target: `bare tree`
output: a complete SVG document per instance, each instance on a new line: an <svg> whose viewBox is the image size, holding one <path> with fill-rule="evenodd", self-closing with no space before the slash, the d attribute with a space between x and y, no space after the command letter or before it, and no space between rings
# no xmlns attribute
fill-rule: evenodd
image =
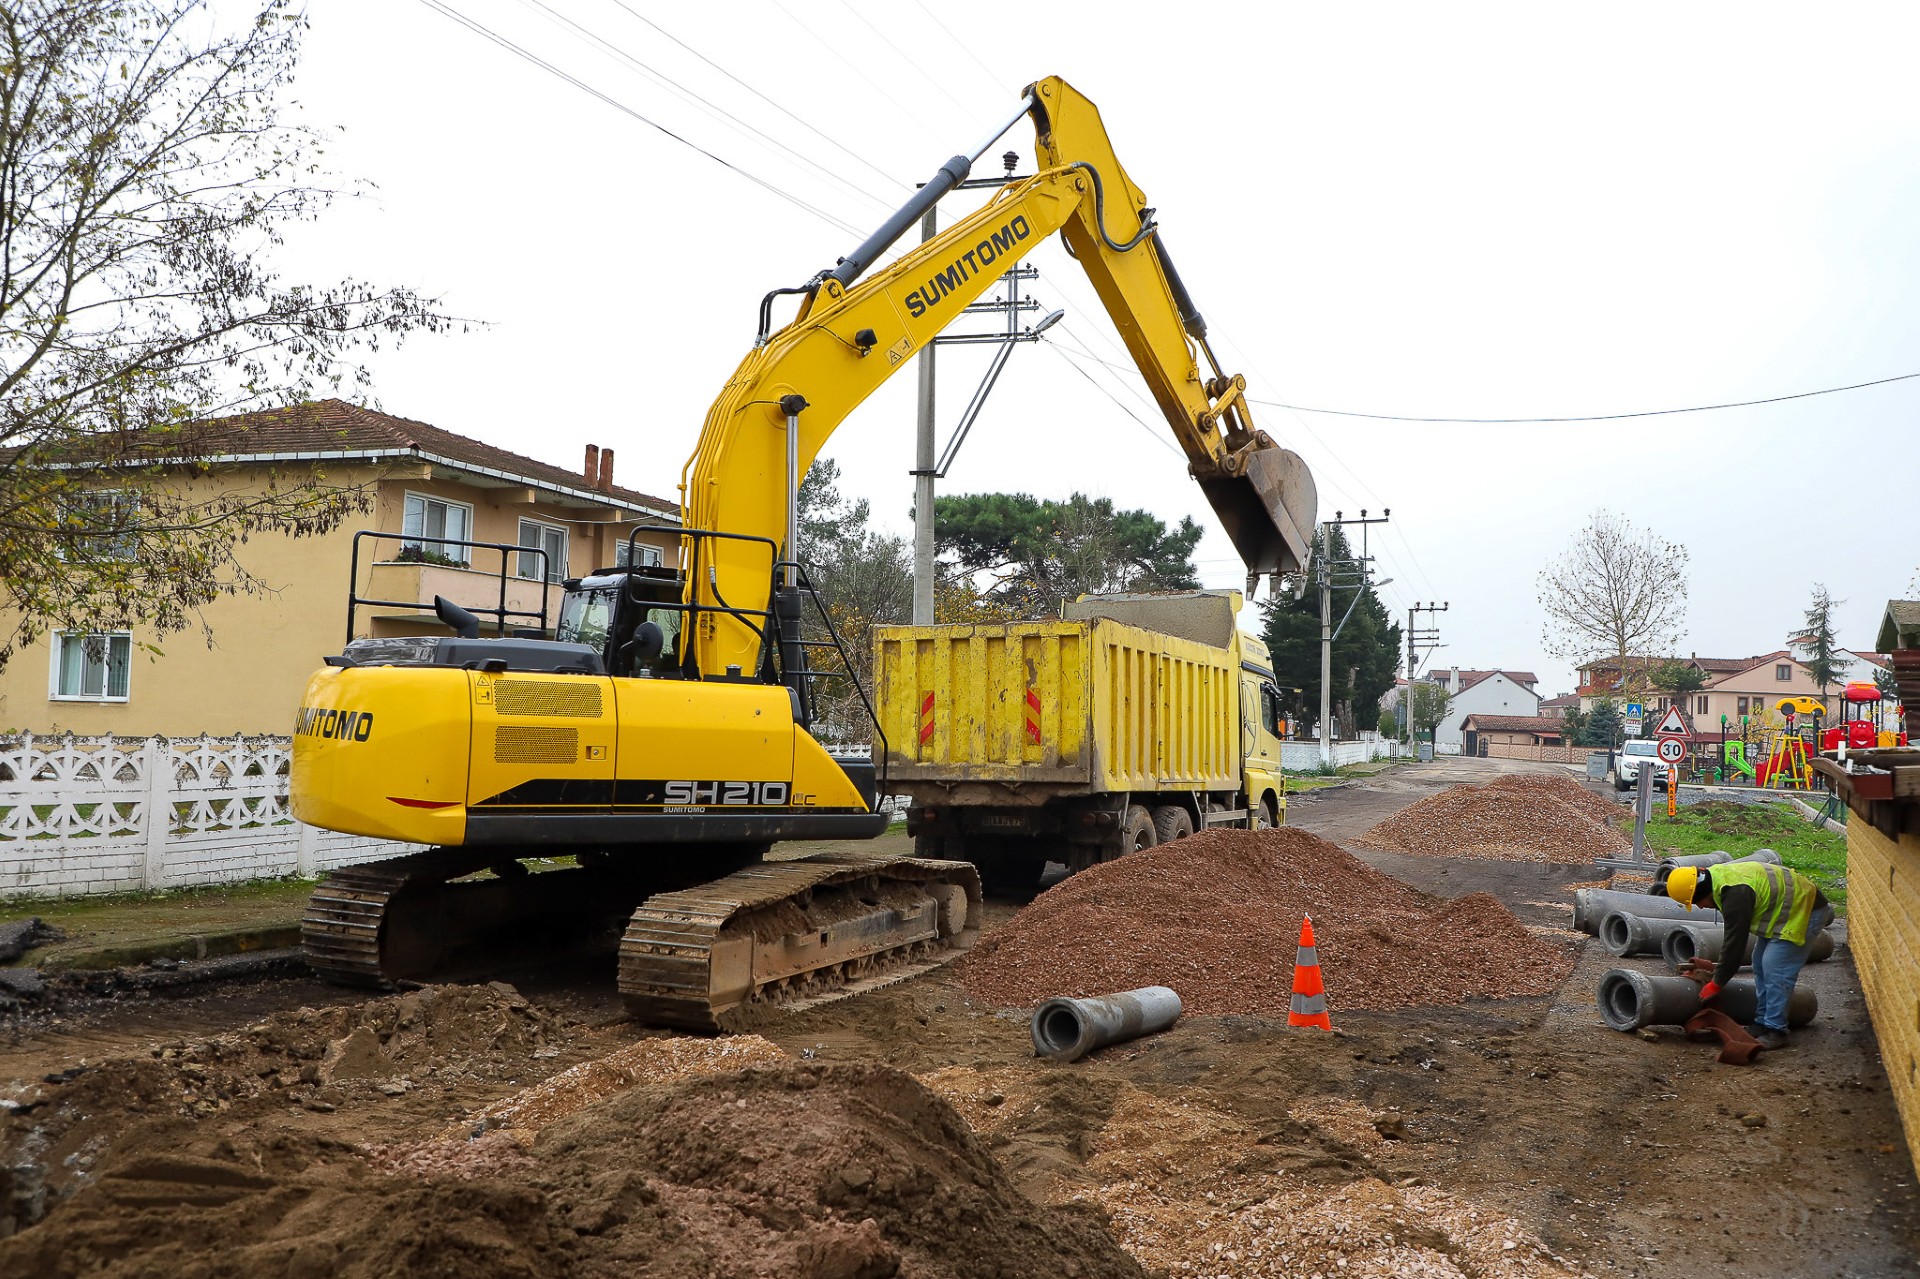
<svg viewBox="0 0 1920 1279"><path fill-rule="evenodd" d="M1562 555L1548 565L1537 578L1538 601L1546 616L1542 640L1549 654L1583 663L1609 656L1617 661L1623 684L1628 680L1630 658L1658 653L1677 643L1686 610L1688 550L1649 531L1641 532L1626 519L1600 509Z"/></svg>
<svg viewBox="0 0 1920 1279"><path fill-rule="evenodd" d="M280 282L268 263L288 224L315 219L334 197L317 176L318 134L283 119L277 97L292 75L305 22L290 0L256 0L251 14L192 0L14 0L0 4L0 564L0 601L19 622L0 636L0 661L46 629L114 630L142 622L159 636L189 626L200 606L222 595L268 589L235 559L234 546L261 532L308 535L329 531L365 499L311 471L283 470L264 485L232 486L204 473L232 435L195 426L206 418L307 399L317 387L366 386L367 372L350 358L357 349L447 321L413 291L348 281L322 287Z"/></svg>

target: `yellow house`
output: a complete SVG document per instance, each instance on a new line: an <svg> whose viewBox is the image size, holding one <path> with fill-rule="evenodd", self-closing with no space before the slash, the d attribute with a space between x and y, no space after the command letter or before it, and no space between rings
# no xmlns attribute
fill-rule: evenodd
<svg viewBox="0 0 1920 1279"><path fill-rule="evenodd" d="M362 488L372 507L327 535L303 538L256 536L238 550L241 563L268 591L219 599L202 610L212 643L196 627L161 638L135 629L107 634L55 633L17 652L0 673L0 728L16 732L165 736L286 734L308 676L348 641L349 598L356 598L354 637L445 631L431 616L400 606L442 595L480 614L483 633L536 628L555 624L562 579L629 562L676 563L679 504L612 484L614 451L589 445L580 471L550 465L432 426L330 399L201 424L196 453L212 467L205 474L143 481L226 489L262 486L273 473L317 471L329 483Z"/></svg>

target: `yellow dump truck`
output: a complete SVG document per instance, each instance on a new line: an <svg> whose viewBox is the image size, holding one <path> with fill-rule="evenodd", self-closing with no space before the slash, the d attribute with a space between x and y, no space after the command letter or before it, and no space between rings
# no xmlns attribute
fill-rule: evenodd
<svg viewBox="0 0 1920 1279"><path fill-rule="evenodd" d="M1063 619L1031 622L876 628L876 705L885 740L883 773L888 788L910 796L909 827L921 855L972 860L989 886L1031 887L1050 860L1074 869L1216 826L1263 827L1281 823L1285 806L1280 743L1280 698L1265 643L1235 626L1243 597L1233 590L1092 596L1067 605Z"/></svg>

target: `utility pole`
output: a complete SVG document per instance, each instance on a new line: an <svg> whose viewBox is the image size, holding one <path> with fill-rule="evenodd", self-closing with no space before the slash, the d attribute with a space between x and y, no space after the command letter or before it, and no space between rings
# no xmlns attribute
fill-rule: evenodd
<svg viewBox="0 0 1920 1279"><path fill-rule="evenodd" d="M1390 510L1384 510L1381 517L1369 518L1363 508L1358 519L1348 520L1337 509L1333 520L1323 522L1320 528L1320 547L1316 559L1321 608L1321 683L1319 734L1322 764L1327 765L1333 761L1331 710L1331 645L1348 620L1367 586L1377 584L1370 581L1371 557L1368 553L1366 526L1389 522ZM1331 558L1332 529L1349 525L1361 527L1363 545L1359 556L1334 562ZM1337 627L1332 622L1332 593L1336 586L1353 587L1354 597ZM1336 572L1342 579L1335 581Z"/></svg>
<svg viewBox="0 0 1920 1279"><path fill-rule="evenodd" d="M927 341L919 355L915 482L913 625L931 625L935 620L935 480L944 476L1016 343L1037 341L1043 331L1061 318L1063 311L1053 311L1032 327L1022 331L1018 323L1021 312L1038 310L1038 301L1020 295L1020 284L1038 277L1037 269L1017 264L1006 271L1007 291L1005 301L977 302L966 307L963 314L1005 313L1005 332L935 336ZM941 345L995 343L1001 346L947 448L937 456L935 435L936 399L935 349ZM1014 174L1019 154L1010 150L1001 157L1006 171L1001 178L970 178L955 185L956 190L999 188L1021 179ZM923 246L937 235L936 209L930 208L920 220Z"/></svg>
<svg viewBox="0 0 1920 1279"><path fill-rule="evenodd" d="M914 625L931 625L934 621L934 465L935 459L936 343L928 342L918 356L918 407L915 464L914 581L912 620ZM922 244L934 238L937 227L937 209L929 209L921 219Z"/></svg>
<svg viewBox="0 0 1920 1279"><path fill-rule="evenodd" d="M1415 681L1419 662L1418 651L1423 648L1430 652L1439 646L1437 627L1419 628L1417 618L1421 612L1434 613L1447 611L1449 605L1446 601L1437 606L1430 603L1423 605L1416 602L1410 607L1407 631L1407 687L1405 705L1405 736L1409 748L1413 749L1415 734L1413 718Z"/></svg>

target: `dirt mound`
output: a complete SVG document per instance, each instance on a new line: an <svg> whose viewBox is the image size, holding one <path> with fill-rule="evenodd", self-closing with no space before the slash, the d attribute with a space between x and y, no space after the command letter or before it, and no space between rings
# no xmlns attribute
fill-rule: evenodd
<svg viewBox="0 0 1920 1279"><path fill-rule="evenodd" d="M222 1143L209 1153L136 1154L116 1161L39 1225L0 1243L0 1272L50 1279L171 1279L184 1273L214 1279L283 1275L300 1279L378 1279L399 1273L426 1279L537 1279L574 1274L575 1240L538 1190L500 1181L419 1181L377 1176L337 1144L276 1138L257 1144Z"/></svg>
<svg viewBox="0 0 1920 1279"><path fill-rule="evenodd" d="M1551 992L1572 966L1568 949L1535 938L1495 899L1482 893L1447 902L1427 896L1360 862L1335 845L1296 829L1261 831L1212 831L1088 869L1054 886L981 944L960 963L965 988L978 999L1001 1005L1032 1005L1054 995L1085 996L1151 985L1171 986L1193 1014L1280 1013L1288 1007L1301 917L1312 915L1330 1007L1337 1009L1411 1007Z"/></svg>
<svg viewBox="0 0 1920 1279"><path fill-rule="evenodd" d="M1288 1112L1300 1131L1254 1122L1190 1097L1168 1097L1120 1083L1102 1120L1086 1138L1086 1160L1079 1177L1056 1186L1052 1201L1094 1203L1105 1211L1123 1244L1150 1272L1192 1279L1294 1279L1312 1275L1383 1279L1561 1279L1570 1271L1516 1221L1461 1197L1428 1188L1394 1187L1371 1174L1374 1159L1407 1136L1405 1116L1342 1098L1297 1102ZM1004 1071L978 1072L956 1067L930 1076L927 1083L952 1100L986 1134L1026 1120L1030 1091ZM1324 1167L1334 1159L1360 1174L1344 1184L1328 1184Z"/></svg>
<svg viewBox="0 0 1920 1279"><path fill-rule="evenodd" d="M595 1243L579 1274L630 1274L625 1258L651 1257L650 1275L805 1275L817 1279L883 1279L887 1276L1079 1275L1091 1278L1142 1274L1090 1212L1039 1208L1020 1194L953 1109L909 1075L878 1065L820 1067L797 1064L632 1090L546 1129L533 1147L553 1203L566 1205L571 1228Z"/></svg>
<svg viewBox="0 0 1920 1279"><path fill-rule="evenodd" d="M1460 784L1416 802L1375 825L1356 841L1358 846L1415 855L1466 857L1581 865L1630 852L1629 840L1612 824L1621 809L1587 790L1571 778L1543 774L1507 775L1485 784Z"/></svg>
<svg viewBox="0 0 1920 1279"><path fill-rule="evenodd" d="M753 1279L772 1274L824 1279L970 1279L1019 1273L1138 1279L1142 1274L1092 1209L1041 1208L1022 1195L953 1109L909 1076L885 1067L788 1065L721 1074L688 1072L713 1065L710 1040L620 1057L622 1071L646 1081L552 1121L529 1146L526 1129L486 1132L465 1143L438 1138L362 1149L340 1139L278 1131L270 1101L205 1118L181 1113L178 1087L155 1095L165 1114L129 1124L123 1109L112 1144L41 1221L0 1242L0 1274L121 1279L279 1275L365 1279L396 1274L452 1279L629 1279ZM86 1075L123 1086L150 1085L149 1074L203 1069L144 1059ZM528 1089L516 1114L549 1118L559 1091ZM575 1073L568 1097L610 1082L612 1073ZM773 1050L750 1040L731 1047L734 1058Z"/></svg>

